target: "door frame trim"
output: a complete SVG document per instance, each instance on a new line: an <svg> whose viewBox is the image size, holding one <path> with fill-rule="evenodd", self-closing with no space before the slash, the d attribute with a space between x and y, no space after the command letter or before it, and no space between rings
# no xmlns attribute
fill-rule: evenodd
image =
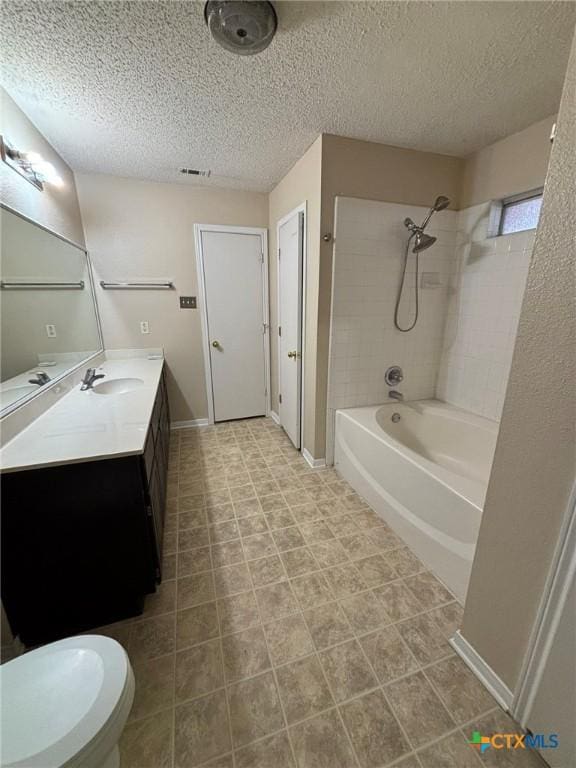
<svg viewBox="0 0 576 768"><path fill-rule="evenodd" d="M266 395L265 402L266 416L269 416L271 409L270 368L270 339L269 306L268 253L268 232L266 228L194 223L194 238L200 309L202 340L208 413L208 421L211 425L215 423L214 402L212 383L212 374L208 332L208 311L206 299L206 288L204 274L204 257L202 239L202 232L221 232L231 234L241 234L256 235L260 237L263 257L262 266L263 301L263 329L264 351L265 383Z"/></svg>
<svg viewBox="0 0 576 768"><path fill-rule="evenodd" d="M549 655L550 650L569 592L576 569L576 481L572 488L553 554L551 563L519 676L510 712L522 727L526 727Z"/></svg>
<svg viewBox="0 0 576 768"><path fill-rule="evenodd" d="M277 276L276 295L277 313L277 328L280 324L280 266L278 262L278 254L280 238L280 229L290 218L299 213L303 213L303 241L302 264L302 303L301 324L302 328L301 349L300 423L300 451L304 449L305 405L306 336L306 315L307 299L306 295L307 283L307 253L308 249L307 226L308 215L307 210L307 200L304 201L282 217L276 221L276 252L274 256L276 260ZM278 390L280 394L281 373L280 344L278 342L278 358L277 362ZM280 408L278 408L278 418L280 413ZM277 420L280 425L280 419Z"/></svg>

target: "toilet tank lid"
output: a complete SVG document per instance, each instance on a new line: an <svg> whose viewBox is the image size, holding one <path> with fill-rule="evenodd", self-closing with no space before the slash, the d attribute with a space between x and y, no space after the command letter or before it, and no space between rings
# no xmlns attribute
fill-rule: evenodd
<svg viewBox="0 0 576 768"><path fill-rule="evenodd" d="M62 765L87 745L104 727L114 712L124 690L130 669L128 657L121 645L111 638L94 635L84 635L65 639L39 648L0 666L0 709L2 741L0 755L2 768L15 768L19 766L31 768Z"/></svg>

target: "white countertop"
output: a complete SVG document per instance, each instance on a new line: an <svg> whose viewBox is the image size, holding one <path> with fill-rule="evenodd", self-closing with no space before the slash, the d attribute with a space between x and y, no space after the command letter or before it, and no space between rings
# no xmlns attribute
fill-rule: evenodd
<svg viewBox="0 0 576 768"><path fill-rule="evenodd" d="M83 391L77 386L5 445L0 451L0 470L7 472L139 454L143 451L164 361L139 357L122 359L108 359L97 368L97 373L104 373L106 377L95 384L119 378L138 378L143 380L143 384L132 391L120 394L98 394L92 390Z"/></svg>

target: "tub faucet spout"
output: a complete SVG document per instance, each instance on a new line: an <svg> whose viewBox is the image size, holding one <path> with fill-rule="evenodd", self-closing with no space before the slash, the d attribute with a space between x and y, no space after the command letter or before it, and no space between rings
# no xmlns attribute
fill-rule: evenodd
<svg viewBox="0 0 576 768"><path fill-rule="evenodd" d="M395 390L390 390L389 393L389 398L400 402L404 400L404 398L403 394Z"/></svg>

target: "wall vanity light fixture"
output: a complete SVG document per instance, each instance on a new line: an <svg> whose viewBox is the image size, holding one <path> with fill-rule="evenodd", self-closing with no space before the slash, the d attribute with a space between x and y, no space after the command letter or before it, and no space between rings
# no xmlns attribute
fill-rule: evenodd
<svg viewBox="0 0 576 768"><path fill-rule="evenodd" d="M37 188L42 191L45 183L58 187L63 186L63 181L52 164L44 160L40 154L35 152L25 152L17 149L6 137L0 136L0 147L2 160L10 167L17 172Z"/></svg>

